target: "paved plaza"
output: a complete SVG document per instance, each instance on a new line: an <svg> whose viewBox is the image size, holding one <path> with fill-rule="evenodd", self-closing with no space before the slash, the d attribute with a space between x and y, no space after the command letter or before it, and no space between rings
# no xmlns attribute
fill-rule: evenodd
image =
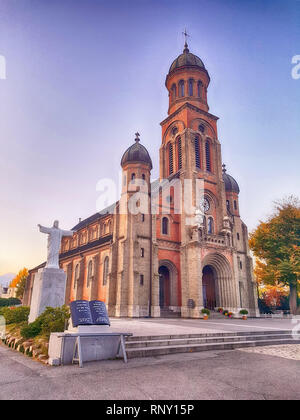
<svg viewBox="0 0 300 420"><path fill-rule="evenodd" d="M132 359L126 364L121 360L116 360L86 363L82 369L77 366L52 367L42 364L0 344L0 399L95 399L116 400L127 399L140 400L163 399L230 399L300 399L300 365L298 357L300 344L287 345L255 348L239 350L222 350ZM262 328L266 330L279 329L285 330L294 327L290 320L249 320L245 322L240 320L216 321L163 319L157 320L115 320L111 322L114 330L127 330L137 335L146 335L175 334L199 332L256 330Z"/></svg>
<svg viewBox="0 0 300 420"><path fill-rule="evenodd" d="M240 350L243 351L250 353L262 354L280 357L292 360L299 360L300 362L300 345L298 344L286 344L288 345L272 346L259 347L251 348L245 348Z"/></svg>
<svg viewBox="0 0 300 420"><path fill-rule="evenodd" d="M132 333L136 336L183 334L221 333L230 332L271 331L292 330L296 327L300 328L300 319L279 319L275 318L271 319L248 318L246 322L241 319L229 319L224 317L224 319L211 319L207 320L197 319L183 319L179 318L169 319L156 318L146 319L134 319L130 318L122 319L111 319L111 327L114 332L128 332Z"/></svg>

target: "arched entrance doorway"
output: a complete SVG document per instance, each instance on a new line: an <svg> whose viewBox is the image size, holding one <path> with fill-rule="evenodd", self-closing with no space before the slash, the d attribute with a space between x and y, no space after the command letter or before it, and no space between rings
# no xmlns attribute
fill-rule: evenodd
<svg viewBox="0 0 300 420"><path fill-rule="evenodd" d="M203 305L205 308L212 309L212 310L216 307L217 303L216 302L216 298L215 279L214 272L211 266L207 265L203 268L202 275L203 273L202 277L203 299Z"/></svg>
<svg viewBox="0 0 300 420"><path fill-rule="evenodd" d="M159 267L159 305L162 309L163 308L169 307L170 303L170 273L169 269L165 266L164 265Z"/></svg>
<svg viewBox="0 0 300 420"><path fill-rule="evenodd" d="M216 302L215 307L220 306L218 307L226 308L230 310L238 307L237 286L234 282L231 266L227 258L223 255L219 253L211 253L206 255L202 262L204 283L206 286L206 296L207 304L209 304L209 289L213 284L214 293L213 298Z"/></svg>

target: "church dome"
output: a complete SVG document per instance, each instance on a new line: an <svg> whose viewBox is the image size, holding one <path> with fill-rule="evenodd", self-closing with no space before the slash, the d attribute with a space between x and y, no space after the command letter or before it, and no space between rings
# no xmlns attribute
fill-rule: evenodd
<svg viewBox="0 0 300 420"><path fill-rule="evenodd" d="M223 165L223 175L222 175L224 183L225 183L225 191L228 192L233 192L239 194L240 191L239 186L235 179L230 175L226 173L225 165Z"/></svg>
<svg viewBox="0 0 300 420"><path fill-rule="evenodd" d="M189 52L189 50L187 44L185 44L185 47L182 54L179 55L173 62L170 67L169 72L170 73L175 69L187 66L198 67L204 69L205 69L205 67L203 61L197 56Z"/></svg>
<svg viewBox="0 0 300 420"><path fill-rule="evenodd" d="M142 163L147 164L151 167L149 168L152 169L152 161L148 152L146 148L141 144L140 143L139 135L140 134L136 133L135 143L128 148L123 155L121 162L122 168L125 164L130 163Z"/></svg>

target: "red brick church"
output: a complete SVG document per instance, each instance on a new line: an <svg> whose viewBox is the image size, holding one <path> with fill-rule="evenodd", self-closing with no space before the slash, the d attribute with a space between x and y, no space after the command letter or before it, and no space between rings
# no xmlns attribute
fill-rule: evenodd
<svg viewBox="0 0 300 420"><path fill-rule="evenodd" d="M183 52L172 63L165 82L169 97L168 117L162 121L162 140L159 153L160 171L160 180L150 183L152 161L146 148L141 144L138 133L134 142L125 152L121 159L123 178L121 199L110 207L83 220L73 228L76 232L72 238L63 238L60 257L60 264L67 274L66 303L76 299L100 299L106 302L110 316L125 317L167 316L173 314L183 317L199 318L203 307L212 309L220 307L236 312L246 307L252 316L257 313L257 295L252 270L252 260L249 253L247 227L240 218L239 207L239 186L222 164L221 145L218 139L217 124L218 117L209 112L207 94L210 78L202 60L190 52L186 43ZM30 304L34 275L43 265L30 270L23 303ZM128 202L137 191L144 204L137 212L127 211ZM201 224L195 213L187 211L185 202L187 195L194 209L202 211ZM203 187L200 201L197 194L198 182Z"/></svg>

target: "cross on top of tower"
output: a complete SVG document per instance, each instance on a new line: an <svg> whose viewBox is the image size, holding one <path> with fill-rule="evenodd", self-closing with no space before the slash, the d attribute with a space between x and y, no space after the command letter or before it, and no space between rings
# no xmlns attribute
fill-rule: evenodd
<svg viewBox="0 0 300 420"><path fill-rule="evenodd" d="M185 52L189 52L187 41L187 37L190 37L189 33L188 35L186 28L183 33L182 31L182 35L183 34L185 38L184 51Z"/></svg>
<svg viewBox="0 0 300 420"><path fill-rule="evenodd" d="M138 142L140 141L140 137L139 139L140 135L137 131L135 134L136 138L135 136L135 141Z"/></svg>

